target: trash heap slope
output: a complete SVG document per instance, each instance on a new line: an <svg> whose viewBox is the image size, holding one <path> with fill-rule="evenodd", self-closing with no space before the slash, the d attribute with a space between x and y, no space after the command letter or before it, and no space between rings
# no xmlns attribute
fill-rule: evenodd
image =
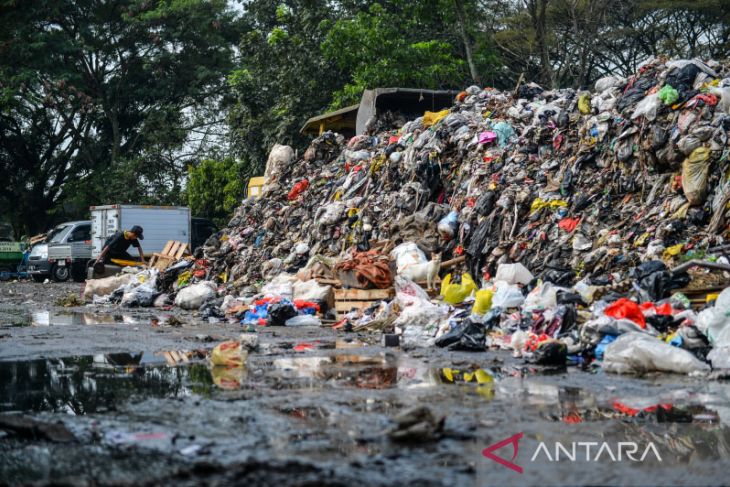
<svg viewBox="0 0 730 487"><path fill-rule="evenodd" d="M548 273L591 276L619 275L642 262L660 257L680 243L699 249L723 243L726 230L724 215L730 195L727 136L730 123L730 65L713 62L656 60L645 65L631 78L609 77L597 81L593 92L565 89L548 91L529 83L514 93L471 87L460 94L450 110L427 114L400 127L346 140L330 131L315 139L300 159L287 146L276 146L269 157L262 198L244 200L220 238L212 237L203 249L215 272L237 291L264 280L268 271L297 270L313 257L328 258L355 244L365 249L372 240L414 241L425 251L443 251L443 260L465 254L467 270L474 276L494 275L500 262L521 262L536 275Z"/></svg>

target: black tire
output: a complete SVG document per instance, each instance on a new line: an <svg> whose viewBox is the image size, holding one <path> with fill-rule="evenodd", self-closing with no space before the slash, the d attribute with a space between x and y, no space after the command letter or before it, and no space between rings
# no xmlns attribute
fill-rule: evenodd
<svg viewBox="0 0 730 487"><path fill-rule="evenodd" d="M65 282L69 280L71 272L69 266L58 266L56 263L51 270L51 275L54 281L59 282Z"/></svg>
<svg viewBox="0 0 730 487"><path fill-rule="evenodd" d="M46 277L42 275L33 274L31 276L34 282L39 283L43 283Z"/></svg>

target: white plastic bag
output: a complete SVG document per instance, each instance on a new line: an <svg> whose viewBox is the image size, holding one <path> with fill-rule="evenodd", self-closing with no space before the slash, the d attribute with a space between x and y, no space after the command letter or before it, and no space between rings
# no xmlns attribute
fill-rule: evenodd
<svg viewBox="0 0 730 487"><path fill-rule="evenodd" d="M261 288L261 295L273 297L280 296L285 299L292 300L294 291L293 288L293 283L297 279L290 274L285 273L281 273Z"/></svg>
<svg viewBox="0 0 730 487"><path fill-rule="evenodd" d="M595 83L595 91L600 93L605 91L613 87L619 87L626 83L626 79L622 77L616 76L607 76L597 80Z"/></svg>
<svg viewBox="0 0 730 487"><path fill-rule="evenodd" d="M394 280L394 286L396 293L396 300L402 308L410 306L417 303L420 304L425 302L430 304L430 298L426 291L420 286L406 277L402 276L397 276Z"/></svg>
<svg viewBox="0 0 730 487"><path fill-rule="evenodd" d="M500 264L498 267L495 280L507 282L507 283L512 285L517 284L527 284L533 279L533 275L525 266L520 263L514 263L512 264Z"/></svg>
<svg viewBox="0 0 730 487"><path fill-rule="evenodd" d="M715 345L716 340L725 329L730 328L728 325L730 322L730 310L724 310L716 305L715 307L706 309L700 312L695 323L699 331L706 335L711 345Z"/></svg>
<svg viewBox="0 0 730 487"><path fill-rule="evenodd" d="M297 300L312 301L327 301L332 292L332 287L328 285L321 285L315 280L314 279L307 281L296 281L293 285L293 299Z"/></svg>
<svg viewBox="0 0 730 487"><path fill-rule="evenodd" d="M139 306L144 307L148 307L153 305L156 297L161 293L149 284L145 283L125 292L122 297L121 302L121 306L134 307Z"/></svg>
<svg viewBox="0 0 730 487"><path fill-rule="evenodd" d="M86 281L84 292L84 300L90 300L95 296L105 296L112 293L116 289L129 283L135 276L131 274L119 274L117 275L99 279L90 279Z"/></svg>
<svg viewBox="0 0 730 487"><path fill-rule="evenodd" d="M631 117L631 119L635 119L643 115L648 121L654 121L656 118L658 109L661 105L661 101L657 92L647 96L637 104L634 112Z"/></svg>
<svg viewBox="0 0 730 487"><path fill-rule="evenodd" d="M525 299L520 290L516 287L504 282L496 282L497 289L492 297L492 307L509 308L519 307L523 304Z"/></svg>
<svg viewBox="0 0 730 487"><path fill-rule="evenodd" d="M622 335L606 347L604 355L603 367L605 371L619 374L630 373L638 373L655 371L685 373L710 370L710 366L702 362L689 352L683 349L669 345L658 339L643 333L632 332Z"/></svg>
<svg viewBox="0 0 730 487"><path fill-rule="evenodd" d="M175 301L175 305L188 310L197 309L208 299L215 295L215 285L209 281L205 281L200 283L190 285L178 291Z"/></svg>
<svg viewBox="0 0 730 487"><path fill-rule="evenodd" d="M405 267L416 264L424 263L428 261L426 255L418 247L416 243L412 242L404 242L393 249L390 254L390 257L396 261L397 273L400 273Z"/></svg>
<svg viewBox="0 0 730 487"><path fill-rule="evenodd" d="M535 287L526 297L524 303L524 308L529 310L534 309L547 309L557 306L557 291L561 289L549 282L543 282Z"/></svg>
<svg viewBox="0 0 730 487"><path fill-rule="evenodd" d="M713 369L730 369L730 346L721 346L712 349L707 356L707 358L712 364Z"/></svg>
<svg viewBox="0 0 730 487"><path fill-rule="evenodd" d="M308 315L299 315L286 320L285 325L289 327L302 326L320 326L322 322L319 318L313 315Z"/></svg>

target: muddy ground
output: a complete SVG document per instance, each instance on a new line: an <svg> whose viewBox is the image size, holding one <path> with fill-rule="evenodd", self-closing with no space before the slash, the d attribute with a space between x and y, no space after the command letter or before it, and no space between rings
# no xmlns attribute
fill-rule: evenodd
<svg viewBox="0 0 730 487"><path fill-rule="evenodd" d="M428 349L383 348L378 335L335 332L328 328L260 328L260 350L249 355L245 368L210 368L207 354L219 342L239 336L243 329L237 324L204 322L194 314L177 310L124 309L113 306L56 307L58 297L81 292L82 284L10 283L0 283L0 484L145 485L218 485L241 484L282 486L297 485L726 485L730 450L730 387L726 379L657 374L640 377L611 376L594 367L539 368L502 352L470 353Z"/></svg>

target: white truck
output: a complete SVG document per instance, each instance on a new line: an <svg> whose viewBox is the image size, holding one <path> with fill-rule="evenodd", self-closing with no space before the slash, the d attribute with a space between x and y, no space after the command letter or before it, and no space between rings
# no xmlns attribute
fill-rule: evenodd
<svg viewBox="0 0 730 487"><path fill-rule="evenodd" d="M186 207L131 205L105 205L90 207L91 221L91 230L92 258L96 259L103 249L105 241L118 230L127 230L136 224L144 229L144 239L140 242L143 250L146 255L162 251L169 240L174 240L189 244L191 243L191 220L190 209ZM136 252L136 248L130 248L130 252Z"/></svg>
<svg viewBox="0 0 730 487"><path fill-rule="evenodd" d="M66 280L70 277L80 283L88 277L87 265L91 259L96 259L101 252L107 239L118 230L127 230L136 224L144 228L144 239L141 244L146 256L150 256L156 252L161 252L168 241L173 240L191 244L191 220L189 208L184 207L131 205L106 205L90 207L91 223L90 241L53 243L48 245L48 261L57 268L68 271L61 277L54 275L54 280L61 281ZM137 248L130 248L130 252L135 253Z"/></svg>

